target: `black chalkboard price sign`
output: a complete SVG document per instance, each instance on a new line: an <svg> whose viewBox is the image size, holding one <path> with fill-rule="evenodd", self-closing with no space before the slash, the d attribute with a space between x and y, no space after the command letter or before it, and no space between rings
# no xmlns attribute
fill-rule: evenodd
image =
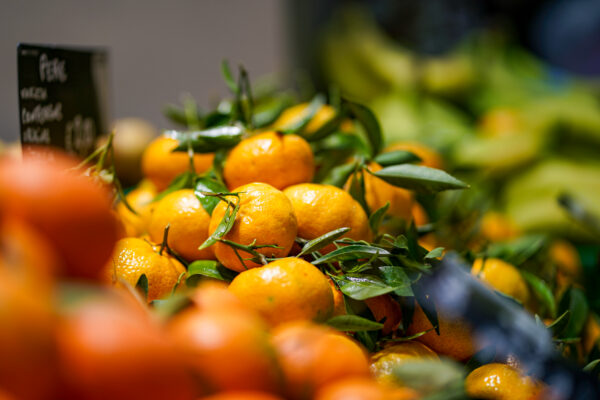
<svg viewBox="0 0 600 400"><path fill-rule="evenodd" d="M36 146L49 146L61 148L72 154L84 157L92 152L97 138L107 132L108 82L108 60L106 51L102 49L81 49L25 44L19 44L17 48L19 103L21 141L24 152Z"/></svg>

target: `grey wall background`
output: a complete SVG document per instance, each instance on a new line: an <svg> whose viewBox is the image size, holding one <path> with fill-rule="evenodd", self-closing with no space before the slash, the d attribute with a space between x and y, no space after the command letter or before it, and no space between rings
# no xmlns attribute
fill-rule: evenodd
<svg viewBox="0 0 600 400"><path fill-rule="evenodd" d="M223 58L229 59L232 66L243 62L252 78L269 73L279 73L285 70L286 40L284 2L279 0L137 0L102 0L98 1L56 0L0 0L0 89L0 140L13 141L19 139L16 55L17 42L69 44L67 45L100 45L109 49L111 73L111 113L114 118L133 116L144 117L160 129L168 125L161 112L166 102L178 102L182 93L189 92L205 107L213 99L227 92L220 75L220 63Z"/></svg>

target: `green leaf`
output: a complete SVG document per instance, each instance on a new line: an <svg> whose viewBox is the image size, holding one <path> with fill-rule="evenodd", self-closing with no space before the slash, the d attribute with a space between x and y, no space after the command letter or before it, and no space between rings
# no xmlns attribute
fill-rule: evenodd
<svg viewBox="0 0 600 400"><path fill-rule="evenodd" d="M366 192L364 180L364 170L361 168L353 174L351 178L350 186L349 191L350 195L358 202L365 211L366 215L370 215L370 210L366 200L365 194Z"/></svg>
<svg viewBox="0 0 600 400"><path fill-rule="evenodd" d="M347 275L342 278L333 277L343 294L355 300L363 300L392 292L397 288L389 286L378 277L365 275L357 276L351 276Z"/></svg>
<svg viewBox="0 0 600 400"><path fill-rule="evenodd" d="M218 181L224 182L223 175L223 171L224 165L227 155L227 149L221 149L214 152L213 165L213 172Z"/></svg>
<svg viewBox="0 0 600 400"><path fill-rule="evenodd" d="M201 250L211 246L226 235L230 231L233 226L235 222L236 216L239 209L239 204L232 208L230 204L226 209L224 216L215 230L198 249Z"/></svg>
<svg viewBox="0 0 600 400"><path fill-rule="evenodd" d="M345 261L372 257L373 255L384 256L391 256L391 253L384 249L378 247L366 245L348 245L337 249L319 258L312 263L316 265L329 262L338 261Z"/></svg>
<svg viewBox="0 0 600 400"><path fill-rule="evenodd" d="M428 252L424 257L424 259L428 260L429 259L437 259L441 257L442 257L444 249L443 247L438 247Z"/></svg>
<svg viewBox="0 0 600 400"><path fill-rule="evenodd" d="M356 164L343 164L332 169L322 182L326 184L332 185L338 187L343 187L350 177L350 175L354 172L356 168Z"/></svg>
<svg viewBox="0 0 600 400"><path fill-rule="evenodd" d="M241 112L243 118L242 122L247 125L251 129L253 129L254 101L252 93L252 90L248 73L241 64L239 67L239 81L238 85L239 89L238 95L236 97L236 101L237 107Z"/></svg>
<svg viewBox="0 0 600 400"><path fill-rule="evenodd" d="M317 143L317 149L319 152L326 151L332 151L336 153L349 153L347 154L355 153L366 157L369 153L368 150L368 146L360 136L354 133L350 133L338 131Z"/></svg>
<svg viewBox="0 0 600 400"><path fill-rule="evenodd" d="M412 335L398 337L391 340L389 341L398 342L404 342L411 341L425 335L426 334L433 330L433 328L431 328L431 329L423 331L418 332Z"/></svg>
<svg viewBox="0 0 600 400"><path fill-rule="evenodd" d="M349 111L361 124L365 129L370 145L370 153L372 157L376 156L381 150L383 142L383 138L380 126L378 121L374 114L370 109L363 105L345 100L344 105Z"/></svg>
<svg viewBox="0 0 600 400"><path fill-rule="evenodd" d="M375 157L374 161L383 167L408 163L413 163L421 161L421 158L411 152L403 150L397 150L399 151L394 151L383 153Z"/></svg>
<svg viewBox="0 0 600 400"><path fill-rule="evenodd" d="M599 364L600 366L600 359L596 359L588 363L583 369L584 372L589 372L591 373Z"/></svg>
<svg viewBox="0 0 600 400"><path fill-rule="evenodd" d="M187 119L184 111L178 108L177 106L169 104L163 109L163 113L167 119L176 124L184 126L187 126Z"/></svg>
<svg viewBox="0 0 600 400"><path fill-rule="evenodd" d="M351 228L344 227L329 232L321 236L306 243L303 247L301 251L298 255L299 256L311 253L317 251L330 244L351 230Z"/></svg>
<svg viewBox="0 0 600 400"><path fill-rule="evenodd" d="M343 331L350 331L354 332L363 331L372 331L379 330L383 328L383 324L355 315L339 315L341 316L336 316L326 321L326 324L338 330Z"/></svg>
<svg viewBox="0 0 600 400"><path fill-rule="evenodd" d="M232 280L235 275L232 271L228 270L215 260L198 260L189 264L186 281L189 286L193 286L198 276L203 276L228 282Z"/></svg>
<svg viewBox="0 0 600 400"><path fill-rule="evenodd" d="M176 139L181 143L172 151L177 152L188 152L188 142L191 142L191 146L195 153L211 153L223 148L230 148L238 144L241 140L245 131L244 128L238 125L232 125L228 126L221 126L204 130L190 131L185 132L177 131L168 131L165 134Z"/></svg>
<svg viewBox="0 0 600 400"><path fill-rule="evenodd" d="M485 255L490 258L500 258L515 265L520 265L540 251L544 247L548 240L545 235L535 234L530 234L510 241L493 243L488 248Z"/></svg>
<svg viewBox="0 0 600 400"><path fill-rule="evenodd" d="M180 175L175 178L171 183L168 188L158 194L153 200L153 202L157 202L171 193L183 189L192 188L193 186L196 175L190 171L186 171Z"/></svg>
<svg viewBox="0 0 600 400"><path fill-rule="evenodd" d="M589 308L585 295L581 289L570 287L563 295L559 304L560 313L569 310L570 314L568 323L561 336L569 338L578 336L581 332L584 326L588 316Z"/></svg>
<svg viewBox="0 0 600 400"><path fill-rule="evenodd" d="M566 310L550 324L546 327L552 332L553 337L557 337L562 334L567 325L569 321L570 311Z"/></svg>
<svg viewBox="0 0 600 400"><path fill-rule="evenodd" d="M192 129L201 129L201 119L200 112L197 105L195 100L189 95L184 97L183 104L184 110L187 122L187 126Z"/></svg>
<svg viewBox="0 0 600 400"><path fill-rule="evenodd" d="M208 196L204 193L223 193L229 191L226 187L219 182L209 178L203 177L196 180L194 193L207 213L211 216L214 209L218 204L221 200L217 197L213 196Z"/></svg>
<svg viewBox="0 0 600 400"><path fill-rule="evenodd" d="M284 110L293 104L293 98L289 96L280 96L271 100L266 104L262 104L261 106L257 106L253 118L255 128L262 128L274 123Z"/></svg>
<svg viewBox="0 0 600 400"><path fill-rule="evenodd" d="M456 384L462 385L466 372L464 366L456 362L449 359L436 360L418 359L413 360L407 360L393 369L393 374L399 381L410 387L425 394L429 394L437 392L449 392L449 388Z"/></svg>
<svg viewBox="0 0 600 400"><path fill-rule="evenodd" d="M186 294L177 293L166 299L157 299L152 301L151 303L154 313L158 316L160 320L165 321L169 319L174 316L181 311L191 305L191 300Z"/></svg>
<svg viewBox="0 0 600 400"><path fill-rule="evenodd" d="M544 281L538 277L533 274L526 271L520 271L522 275L533 290L534 293L545 309L549 314L552 319L556 316L556 303L552 291Z"/></svg>
<svg viewBox="0 0 600 400"><path fill-rule="evenodd" d="M218 111L214 111L204 116L204 128L208 129L209 128L226 125L231 119L231 114Z"/></svg>
<svg viewBox="0 0 600 400"><path fill-rule="evenodd" d="M427 193L433 193L446 190L464 189L469 187L467 184L453 177L444 171L427 167L408 164L401 164L384 168L376 172L369 172L390 184L399 187Z"/></svg>
<svg viewBox="0 0 600 400"><path fill-rule="evenodd" d="M394 288L394 293L399 296L414 296L411 285L412 285L412 282L402 267L396 266L380 266L379 270L385 283L390 286Z"/></svg>
<svg viewBox="0 0 600 400"><path fill-rule="evenodd" d="M136 289L140 291L143 295L145 300L148 298L149 284L147 276L145 274L141 274L136 283L135 288Z"/></svg>
<svg viewBox="0 0 600 400"><path fill-rule="evenodd" d="M223 77L226 84L230 90L234 94L239 92L239 88L233 77L229 64L227 60L223 60L221 64L221 72Z"/></svg>
<svg viewBox="0 0 600 400"><path fill-rule="evenodd" d="M302 135L309 142L314 142L322 140L334 133L338 130L343 117L342 115L338 113L318 128L314 133Z"/></svg>
<svg viewBox="0 0 600 400"><path fill-rule="evenodd" d="M361 344L371 353L377 351L378 348L377 343L378 336L378 332L374 331L358 331L355 335L357 340Z"/></svg>
<svg viewBox="0 0 600 400"><path fill-rule="evenodd" d="M390 202L388 201L385 205L380 208L370 215L369 220L369 224L373 232L378 232L381 223L385 214L389 208L390 206Z"/></svg>

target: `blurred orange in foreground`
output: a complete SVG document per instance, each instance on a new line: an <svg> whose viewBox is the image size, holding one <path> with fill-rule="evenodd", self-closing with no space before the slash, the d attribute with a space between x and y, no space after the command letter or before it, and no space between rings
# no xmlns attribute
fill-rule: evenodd
<svg viewBox="0 0 600 400"><path fill-rule="evenodd" d="M284 400L279 397L272 394L260 392L240 391L232 391L230 392L224 392L210 396L201 398L204 400Z"/></svg>
<svg viewBox="0 0 600 400"><path fill-rule="evenodd" d="M293 399L310 399L318 389L336 380L348 377L364 377L369 376L369 367L366 352L362 347L347 336L324 326L306 322L293 322L278 326L273 332L272 340L277 352L279 361L284 373L286 381L286 395Z"/></svg>
<svg viewBox="0 0 600 400"><path fill-rule="evenodd" d="M209 391L234 390L254 390L276 392L281 388L281 376L278 368L265 323L256 315L239 311L220 312L191 309L183 312L171 321L169 331L178 351L185 359L188 367L200 381L206 385Z"/></svg>
<svg viewBox="0 0 600 400"><path fill-rule="evenodd" d="M102 268L110 256L118 235L118 224L111 210L111 201L108 189L75 171L69 170L77 165L76 161L61 153L55 152L52 160L31 157L22 162L11 159L0 159L0 215L5 214L23 219L40 232L56 249L63 265L59 275L81 278L98 278Z"/></svg>
<svg viewBox="0 0 600 400"><path fill-rule="evenodd" d="M160 328L140 304L135 303L123 294L104 295L82 300L66 311L63 319L58 327L58 342L61 359L61 372L65 383L67 394L61 397L83 399L138 399L142 400L163 399L194 399L194 392L191 381L177 352L175 352Z"/></svg>
<svg viewBox="0 0 600 400"><path fill-rule="evenodd" d="M249 312L250 309L236 296L228 290L228 286L224 282L214 281L204 281L190 294L190 298L194 306L198 308L201 311L220 311L224 312L239 311Z"/></svg>
<svg viewBox="0 0 600 400"><path fill-rule="evenodd" d="M38 287L16 280L7 267L0 262L0 394L3 390L9 395L13 395L15 399L36 399L51 398L54 392L56 383L56 357L53 336L53 332L55 320L51 299L47 292L40 291Z"/></svg>
<svg viewBox="0 0 600 400"><path fill-rule="evenodd" d="M380 385L376 381L366 378L350 378L336 381L331 384L326 386L319 390L313 400L415 400L420 398L419 394L410 388L392 388Z"/></svg>
<svg viewBox="0 0 600 400"><path fill-rule="evenodd" d="M59 260L55 250L46 238L36 229L20 218L5 216L0 222L0 269L21 284L26 284L31 288L35 287L36 291L42 291L47 292L52 289L56 272L59 267Z"/></svg>

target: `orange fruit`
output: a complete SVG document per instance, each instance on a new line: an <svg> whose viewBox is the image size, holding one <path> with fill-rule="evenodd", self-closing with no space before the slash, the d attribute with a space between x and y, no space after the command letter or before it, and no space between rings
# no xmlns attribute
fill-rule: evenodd
<svg viewBox="0 0 600 400"><path fill-rule="evenodd" d="M474 261L471 271L471 273L496 290L514 298L526 306L530 297L529 289L525 281L516 267L502 260L494 258L483 259L479 258Z"/></svg>
<svg viewBox="0 0 600 400"><path fill-rule="evenodd" d="M145 149L157 135L156 129L148 122L142 119L136 118L120 118L114 122L112 129L114 131L113 146L115 168L118 176L124 186L129 186L138 182L142 176L141 165L142 155Z"/></svg>
<svg viewBox="0 0 600 400"><path fill-rule="evenodd" d="M210 396L201 398L204 400L283 400L283 399L275 395L269 393L249 391L229 391L220 393Z"/></svg>
<svg viewBox="0 0 600 400"><path fill-rule="evenodd" d="M272 130L285 130L290 129L301 121L307 116L309 103L303 103L292 106L283 111L276 121L272 125ZM331 106L327 104L323 104L313 116L307 125L303 128L303 133L310 136L321 128L326 123L330 121L335 116L336 110ZM343 132L352 132L354 128L352 121L348 119L344 119L341 123L339 129Z"/></svg>
<svg viewBox="0 0 600 400"><path fill-rule="evenodd" d="M230 312L200 311L191 308L172 318L169 327L169 332L179 352L186 360L187 365L194 373L211 391L232 390L253 390L275 392L279 390L281 383L281 377L266 326L260 318L252 314L239 312Z"/></svg>
<svg viewBox="0 0 600 400"><path fill-rule="evenodd" d="M434 150L428 147L423 144L416 142L398 142L390 145L383 151L388 152L402 150L411 152L421 158L420 165L432 168L443 169L444 163L441 155Z"/></svg>
<svg viewBox="0 0 600 400"><path fill-rule="evenodd" d="M518 227L508 217L496 212L487 212L482 217L480 225L480 232L483 237L489 241L493 242L500 241L504 241L516 238L520 233Z"/></svg>
<svg viewBox="0 0 600 400"><path fill-rule="evenodd" d="M261 182L269 184L280 190L291 185L310 181L314 174L315 167L313 154L308 142L299 136L292 134L285 135L277 132L264 132L243 140L231 150L226 160L223 173L227 186L231 189L254 182Z"/></svg>
<svg viewBox="0 0 600 400"><path fill-rule="evenodd" d="M586 354L589 354L592 350L598 343L600 339L600 323L597 316L593 313L589 313L588 317L584 326L582 337L582 342L583 348Z"/></svg>
<svg viewBox="0 0 600 400"><path fill-rule="evenodd" d="M243 311L250 312L250 308L245 305L235 294L228 290L228 286L223 282L213 281L205 281L201 283L191 292L189 297L193 304L198 310L205 311L221 311L225 312L234 311Z"/></svg>
<svg viewBox="0 0 600 400"><path fill-rule="evenodd" d="M332 290L334 307L333 308L333 316L345 315L347 314L345 304L344 296L340 289L335 284L332 279L328 278L328 281Z"/></svg>
<svg viewBox="0 0 600 400"><path fill-rule="evenodd" d="M403 219L407 221L411 220L413 203L414 202L412 193L408 190L394 186L368 173L364 173L365 197L369 209L373 212L382 207L388 202L390 203L387 213L395 217ZM377 172L383 168L378 164L371 161L368 168L373 172ZM349 187L350 181L347 184Z"/></svg>
<svg viewBox="0 0 600 400"><path fill-rule="evenodd" d="M369 376L368 362L365 350L359 345L347 336L324 326L317 325L307 322L293 322L278 326L272 333L272 339L278 355L279 362L283 370L286 381L286 395L293 399L310 399L317 390L339 379L365 377Z"/></svg>
<svg viewBox="0 0 600 400"><path fill-rule="evenodd" d="M59 398L98 399L193 399L195 391L191 380L186 371L182 360L158 325L132 301L127 301L122 297L102 295L85 301L66 311L63 319L58 327L57 338L61 363L61 371L67 387L68 394Z"/></svg>
<svg viewBox="0 0 600 400"><path fill-rule="evenodd" d="M280 191L265 183L253 183L236 188L233 192L240 192L239 199L233 196L227 198L240 206L232 228L223 238L243 245L249 245L253 243L257 245L275 245L279 248L261 248L256 251L267 257L280 258L288 255L296 238L297 228L297 222L292 205L287 197ZM247 259L254 257L249 253L238 250L239 258L234 249L225 243L218 242L213 245L216 257L225 267L235 271L242 271L259 266L260 264ZM209 233L212 234L216 229L225 215L227 204L222 201L214 209L210 220Z"/></svg>
<svg viewBox="0 0 600 400"><path fill-rule="evenodd" d="M7 254L0 252L0 388L0 392L5 391L7 395L19 399L29 400L49 398L56 398L55 393L57 377L56 370L56 353L53 339L54 333L55 315L52 309L52 300L51 293L46 289L40 291L40 284L15 275L14 269L19 266L15 263L9 265L5 264Z"/></svg>
<svg viewBox="0 0 600 400"><path fill-rule="evenodd" d="M429 217L427 213L423 207L417 202L416 201L412 203L411 212L412 219L414 222L415 226L419 227L425 225L429 223Z"/></svg>
<svg viewBox="0 0 600 400"><path fill-rule="evenodd" d="M273 124L272 128L275 130L286 130L301 122L308 114L309 103L301 103L288 108L281 113L281 114ZM329 105L325 104L319 108L305 127L304 132L309 135L315 132L335 116L335 109Z"/></svg>
<svg viewBox="0 0 600 400"><path fill-rule="evenodd" d="M40 234L40 232L21 219L5 215L0 221L0 268L18 283L33 287L38 291L50 292L55 281L55 276L60 267L59 257L47 238Z"/></svg>
<svg viewBox="0 0 600 400"><path fill-rule="evenodd" d="M148 229L150 237L156 243L162 243L165 227L169 225L168 239L167 243L172 250L185 259L190 261L202 259L214 259L214 252L212 247L201 250L198 249L208 237L208 229L211 217L202 206L192 189L183 189L172 192L158 201L154 206Z"/></svg>
<svg viewBox="0 0 600 400"><path fill-rule="evenodd" d="M400 305L389 295L386 294L374 297L365 300L365 303L373 315L376 321L380 321L384 320L383 324L382 333L386 335L396 330L401 321L401 310Z"/></svg>
<svg viewBox="0 0 600 400"><path fill-rule="evenodd" d="M541 390L541 386L532 379L523 375L516 369L505 364L496 363L492 363L481 366L470 373L465 380L465 388L468 395L473 398L500 400L528 400L533 398Z"/></svg>
<svg viewBox="0 0 600 400"><path fill-rule="evenodd" d="M439 247L439 241L434 232L431 233L429 233L422 236L418 239L418 244L422 247L429 251L431 251L436 248Z"/></svg>
<svg viewBox="0 0 600 400"><path fill-rule="evenodd" d="M358 202L353 199L346 191L331 185L313 184L300 184L285 188L284 193L291 201L298 223L298 236L304 239L311 240L331 231L344 227L352 228L343 236L356 240L369 240L371 236L367 215ZM327 252L332 250L336 247L332 243L322 251Z"/></svg>
<svg viewBox="0 0 600 400"><path fill-rule="evenodd" d="M483 115L478 125L478 129L481 134L488 137L496 137L505 136L517 133L522 132L524 127L524 122L519 110L508 108L496 108L489 111Z"/></svg>
<svg viewBox="0 0 600 400"><path fill-rule="evenodd" d="M388 346L371 356L371 371L379 383L392 384L399 384L398 380L394 375L394 369L400 365L407 361L423 359L434 360L439 360L438 355L428 347L417 341L409 341L407 342L401 342Z"/></svg>
<svg viewBox="0 0 600 400"><path fill-rule="evenodd" d="M165 250L160 255L160 246L152 244L143 239L137 238L124 238L118 242L113 255L112 262L107 265L107 275L111 277L111 281L119 287L121 279L133 287L135 287L141 275L145 274L148 281L148 301L162 298L170 294L180 278L186 271L185 267ZM184 285L182 276L180 285Z"/></svg>
<svg viewBox="0 0 600 400"><path fill-rule="evenodd" d="M407 388L400 388L390 389L379 384L374 380L362 377L360 378L349 378L336 381L320 389L313 400L416 400L420 398L419 394L414 390Z"/></svg>
<svg viewBox="0 0 600 400"><path fill-rule="evenodd" d="M551 260L556 264L557 270L557 282L559 287L567 287L570 283L575 282L581 277L582 271L581 261L577 249L568 241L557 239L552 242L549 249L549 255Z"/></svg>
<svg viewBox="0 0 600 400"><path fill-rule="evenodd" d="M475 350L471 331L465 322L448 316L443 310L438 307L437 310L440 334L438 335L436 331L432 329L432 325L427 318L420 306L416 305L414 312L412 322L407 330L408 335L414 335L421 332L429 330L429 332L415 339L426 345L438 354L447 356L460 361L468 359L474 354Z"/></svg>
<svg viewBox="0 0 600 400"><path fill-rule="evenodd" d="M126 195L126 200L131 207L135 210L137 214L130 211L122 201L117 204L116 211L125 228L125 236L130 237L140 236L146 232L150 214L152 207L151 203L156 195L156 189L153 184L148 182L141 184Z"/></svg>
<svg viewBox="0 0 600 400"><path fill-rule="evenodd" d="M175 177L185 172L190 170L190 160L187 152L172 152L180 144L176 139L163 135L152 141L144 151L142 158L142 170L145 177L154 183L158 191L162 191L168 187ZM193 154L194 167L195 173L201 173L206 171L211 168L213 162L214 154L210 153L208 154Z"/></svg>
<svg viewBox="0 0 600 400"><path fill-rule="evenodd" d="M241 299L243 303L255 310L265 318L270 324L275 325L292 320L307 320L324 321L332 316L334 305L332 291L327 278L320 270L311 264L299 258L284 258L270 263L262 267L245 271L236 276L229 286L229 290Z"/></svg>
<svg viewBox="0 0 600 400"><path fill-rule="evenodd" d="M62 268L58 275L78 278L97 279L111 254L119 233L117 221L111 209L111 197L108 189L77 172L69 170L78 164L75 160L59 152L52 152L52 159L30 157L24 162L7 159L0 159L0 212L23 220L47 239L58 255Z"/></svg>

